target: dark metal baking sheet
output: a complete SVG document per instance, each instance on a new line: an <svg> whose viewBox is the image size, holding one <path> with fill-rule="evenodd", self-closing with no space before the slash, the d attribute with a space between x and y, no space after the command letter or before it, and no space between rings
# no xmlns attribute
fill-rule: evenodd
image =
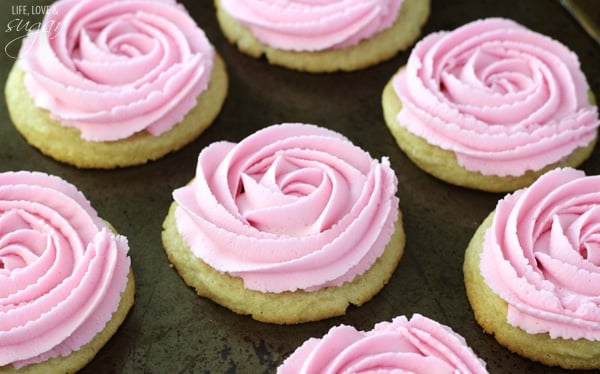
<svg viewBox="0 0 600 374"><path fill-rule="evenodd" d="M573 17L577 20L581 27L583 27L590 36L595 39L597 43L600 43L600 3L594 0L560 0L561 3Z"/></svg>
<svg viewBox="0 0 600 374"><path fill-rule="evenodd" d="M272 372L298 345L311 336L321 336L332 326L343 323L368 331L376 323L403 314L421 313L455 329L486 362L491 373L556 373L560 372L519 357L502 348L476 324L465 294L461 269L464 250L475 229L501 196L450 186L429 176L414 166L396 146L383 121L380 103L381 90L388 79L407 60L408 52L402 53L390 61L359 72L321 75L313 75L286 70L243 55L225 41L217 25L211 1L183 1L227 63L230 80L229 94L220 116L202 136L180 151L143 166L109 171L81 170L55 162L29 146L11 125L3 99L0 109L0 170L38 170L58 175L79 187L103 217L129 238L137 288L136 304L118 332L85 369L83 373L243 373ZM197 155L203 147L217 140L237 141L267 125L290 121L315 123L341 132L376 157L389 156L399 179L399 194L407 238L405 254L390 283L372 300L360 308L350 307L345 316L296 326L269 325L235 314L195 294L168 264L160 239L161 225L170 203L172 190L186 183L193 177ZM600 51L598 46L560 5L558 1L544 0L527 1L433 0L431 14L422 35L438 30L452 29L477 18L496 16L511 18L535 30L558 39L577 53L593 90L600 94ZM29 0L7 0L0 4L1 44L4 50L0 54L0 80L4 82L26 28L33 26L41 16L19 14L13 6L20 5L31 8L44 2ZM600 174L600 151L598 147L582 168L589 174Z"/></svg>

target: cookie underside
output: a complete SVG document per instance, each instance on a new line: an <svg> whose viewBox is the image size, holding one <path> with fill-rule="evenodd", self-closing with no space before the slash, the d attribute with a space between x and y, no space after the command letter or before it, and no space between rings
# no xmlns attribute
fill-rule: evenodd
<svg viewBox="0 0 600 374"><path fill-rule="evenodd" d="M508 176L486 175L468 170L459 165L454 153L428 143L425 139L410 132L403 126L397 122L397 116L402 106L401 102L394 90L392 83L394 78L392 77L385 86L382 95L382 104L385 122L400 148L412 162L424 171L437 178L454 185L491 192L510 192L527 186L534 182L538 177L550 170L559 167L577 167L590 157L594 149L597 140L597 136L587 146L578 148L564 161L551 164L539 170L527 172L520 176ZM590 92L590 102L595 100Z"/></svg>
<svg viewBox="0 0 600 374"><path fill-rule="evenodd" d="M341 49L328 49L321 51L300 51L284 50L270 47L257 40L249 29L228 14L221 6L219 0L215 0L218 21L223 33L232 44L237 45L238 49L249 56L256 58L265 57L269 63L291 69L314 73L323 73L339 71L353 71L365 68L387 60L393 57L399 52L408 48L418 37L429 15L430 7L430 0L404 0L399 15L395 22L391 27L356 45Z"/></svg>
<svg viewBox="0 0 600 374"><path fill-rule="evenodd" d="M48 111L35 105L24 84L24 71L15 62L6 82L5 93L9 114L14 125L27 142L45 154L61 162L73 165L79 168L100 169L108 169L138 165L154 160L179 149L196 139L213 121L219 113L227 94L228 80L225 64L217 53L209 84L206 90L199 95L196 106L189 111L181 122L168 131L158 136L154 136L144 131L136 133L125 139L115 141L97 142L87 141L81 138L79 130L62 125L51 117Z"/></svg>
<svg viewBox="0 0 600 374"><path fill-rule="evenodd" d="M480 325L488 334L493 335L498 342L509 350L522 356L549 366L559 366L566 369L600 369L600 341L564 339L560 338L552 339L549 334L530 334L520 328L510 325L507 321L508 304L492 291L486 283L479 270L480 256L482 251L485 232L491 225L493 218L493 212L483 222L474 235L466 251L463 268L465 286L468 298L474 313L475 318Z"/></svg>
<svg viewBox="0 0 600 374"><path fill-rule="evenodd" d="M188 286L194 288L199 296L206 297L238 314L249 315L257 321L279 324L294 324L320 320L344 314L350 304L359 306L367 302L385 286L395 270L403 254L405 243L401 212L396 223L395 231L383 254L366 273L338 287L330 287L314 292L299 291L276 293L255 291L244 288L241 278L231 276L217 271L195 256L177 229L175 218L177 203L173 202L163 225L162 239L164 247L170 261Z"/></svg>

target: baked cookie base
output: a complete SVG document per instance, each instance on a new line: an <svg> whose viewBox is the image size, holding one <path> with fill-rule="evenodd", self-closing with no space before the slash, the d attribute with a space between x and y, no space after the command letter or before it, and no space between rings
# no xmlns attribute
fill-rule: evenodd
<svg viewBox="0 0 600 374"><path fill-rule="evenodd" d="M125 139L115 141L99 142L87 141L81 138L79 130L62 125L51 117L48 111L35 105L24 84L24 71L15 63L10 71L5 88L5 94L9 114L14 125L28 143L38 149L44 154L53 158L57 161L88 169L109 169L143 164L175 151L190 143L209 127L220 111L226 97L228 88L228 80L225 64L217 53L210 82L206 90L199 95L196 106L190 110L183 120L170 130L158 136L154 136L144 131L135 134Z"/></svg>
<svg viewBox="0 0 600 374"><path fill-rule="evenodd" d="M430 0L405 0L401 8L398 18L391 27L356 45L341 49L330 49L319 51L298 51L277 49L266 45L256 39L249 28L239 22L224 11L220 4L220 0L215 0L218 22L226 38L242 52L254 58L265 57L269 63L295 70L314 73L325 73L339 71L356 71L374 65L392 58L399 52L408 48L418 37L430 13Z"/></svg>
<svg viewBox="0 0 600 374"><path fill-rule="evenodd" d="M195 256L183 239L176 226L175 215L177 204L173 201L163 225L162 241L169 260L187 285L195 289L199 296L206 297L238 314L247 315L258 321L277 324L294 324L320 320L344 314L349 304L359 306L367 302L385 286L398 265L404 251L405 241L401 212L397 221L394 233L383 254L368 271L353 280L338 287L331 287L312 292L301 291L277 293L255 291L244 288L242 279L219 272Z"/></svg>
<svg viewBox="0 0 600 374"><path fill-rule="evenodd" d="M398 123L396 118L402 105L392 86L393 76L385 86L382 95L382 103L384 118L387 126L401 149L419 168L437 178L454 185L491 192L510 192L527 186L534 182L538 177L550 170L559 167L577 167L590 157L597 141L597 136L587 146L576 149L565 161L554 163L536 171L529 171L520 176L508 176L484 175L478 172L469 171L459 165L454 153L428 143L425 139L410 132L403 126ZM594 102L592 94L590 102Z"/></svg>
<svg viewBox="0 0 600 374"><path fill-rule="evenodd" d="M74 373L80 370L88 364L115 333L123 322L134 303L135 291L135 284L133 272L130 270L126 287L122 293L119 305L117 309L113 314L111 319L101 331L88 343L67 356L59 356L39 363L28 365L17 370L11 365L0 366L0 374L36 374L59 373Z"/></svg>
<svg viewBox="0 0 600 374"><path fill-rule="evenodd" d="M463 268L464 278L467 296L473 310L475 318L487 333L493 335L498 342L509 350L522 356L549 366L559 366L566 369L600 369L600 341L592 341L584 339L575 340L558 338L553 340L548 334L530 334L519 328L511 325L506 321L507 316L508 304L491 290L486 283L479 270L479 261L483 246L485 232L491 225L493 218L493 212L483 222L474 235L466 251Z"/></svg>

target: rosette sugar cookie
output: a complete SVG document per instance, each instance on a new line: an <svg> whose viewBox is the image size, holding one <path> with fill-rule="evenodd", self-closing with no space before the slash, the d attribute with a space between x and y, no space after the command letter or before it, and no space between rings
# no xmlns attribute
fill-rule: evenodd
<svg viewBox="0 0 600 374"><path fill-rule="evenodd" d="M509 192L529 185L542 174L555 167L566 166L576 167L589 157L596 142L599 123L597 107L576 55L561 43L506 19L490 18L469 23L453 31L433 33L422 40L413 49L406 65L390 79L383 92L382 99L385 120L399 146L416 165L437 178L456 185L495 192Z"/></svg>
<svg viewBox="0 0 600 374"><path fill-rule="evenodd" d="M377 323L371 331L357 331L354 327L343 325L333 327L321 339L313 338L309 339L284 361L277 371L278 374L323 373L365 373L370 372L433 373L447 373L464 374L487 373L486 366L465 342L464 338L450 328L416 313L410 320L403 316L396 317L390 322Z"/></svg>
<svg viewBox="0 0 600 374"><path fill-rule="evenodd" d="M285 2L272 0L215 0L218 20L224 35L244 53L256 58L263 56L272 64L307 72L353 71L373 65L391 58L399 52L409 47L418 37L429 15L430 0L336 0L308 1L294 0Z"/></svg>
<svg viewBox="0 0 600 374"><path fill-rule="evenodd" d="M171 262L188 285L194 287L199 295L207 297L239 314L251 314L254 319L265 322L288 324L317 320L343 314L350 303L359 306L371 299L389 280L403 254L405 239L398 200L396 196L397 180L387 158L375 160L340 134L317 126L305 124L282 124L268 127L251 135L239 143L215 142L200 152L195 178L189 184L174 191L174 200L163 225L163 244Z"/></svg>
<svg viewBox="0 0 600 374"><path fill-rule="evenodd" d="M135 287L128 254L128 239L114 233L108 224L101 220L86 198L74 186L59 178L36 172L7 172L0 175L0 373L73 373L86 365L118 329L133 304Z"/></svg>
<svg viewBox="0 0 600 374"><path fill-rule="evenodd" d="M173 0L129 0L113 1L91 0L59 0L48 9L40 29L30 32L24 40L18 58L9 75L5 90L9 113L15 126L29 143L54 159L83 168L112 168L142 164L159 158L186 145L202 133L218 115L227 93L227 75L223 61L184 8Z"/></svg>
<svg viewBox="0 0 600 374"><path fill-rule="evenodd" d="M572 369L600 369L600 176L586 176L583 172L569 168L552 170L541 177L528 188L519 190L499 201L494 212L485 220L475 234L466 252L464 266L464 275L467 294L477 320L487 333L493 334L500 344L523 356L548 365Z"/></svg>

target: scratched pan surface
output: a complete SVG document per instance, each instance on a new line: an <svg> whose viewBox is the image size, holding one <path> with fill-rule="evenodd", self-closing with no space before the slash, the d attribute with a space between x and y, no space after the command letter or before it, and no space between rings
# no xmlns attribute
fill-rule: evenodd
<svg viewBox="0 0 600 374"><path fill-rule="evenodd" d="M0 106L0 170L39 170L58 175L77 185L87 196L102 216L129 238L137 288L136 304L117 334L85 369L84 373L272 372L298 345L311 336L321 336L333 325L345 323L367 331L376 323L403 314L421 313L451 327L461 334L494 373L518 372L549 373L558 372L510 353L481 331L474 319L465 295L461 268L464 250L475 229L501 196L454 187L430 177L415 167L398 149L383 123L380 105L380 93L387 80L407 60L408 52L402 53L390 61L360 72L323 75L312 75L285 70L242 55L225 41L217 25L211 1L185 1L187 8L227 62L230 81L230 91L222 113L208 131L187 147L158 161L139 167L109 171L87 171L56 163L30 147L10 124L5 105ZM389 156L399 179L399 192L407 237L405 255L390 282L373 300L360 308L350 307L344 317L294 326L281 326L258 323L248 317L236 315L210 301L197 297L169 266L160 241L161 224L171 201L171 191L192 178L198 153L206 145L219 140L237 141L266 125L288 121L298 121L318 124L341 132L376 157ZM492 16L508 17L563 42L577 53L593 90L600 94L600 48L556 1L434 1L430 18L425 26L423 35L439 30L452 29L474 19ZM18 50L19 37L41 17L34 6L48 3L30 0L8 0L0 3L1 79L3 83ZM600 174L600 152L597 148L592 157L582 168L589 174ZM29 9L29 14L19 14L17 4Z"/></svg>

